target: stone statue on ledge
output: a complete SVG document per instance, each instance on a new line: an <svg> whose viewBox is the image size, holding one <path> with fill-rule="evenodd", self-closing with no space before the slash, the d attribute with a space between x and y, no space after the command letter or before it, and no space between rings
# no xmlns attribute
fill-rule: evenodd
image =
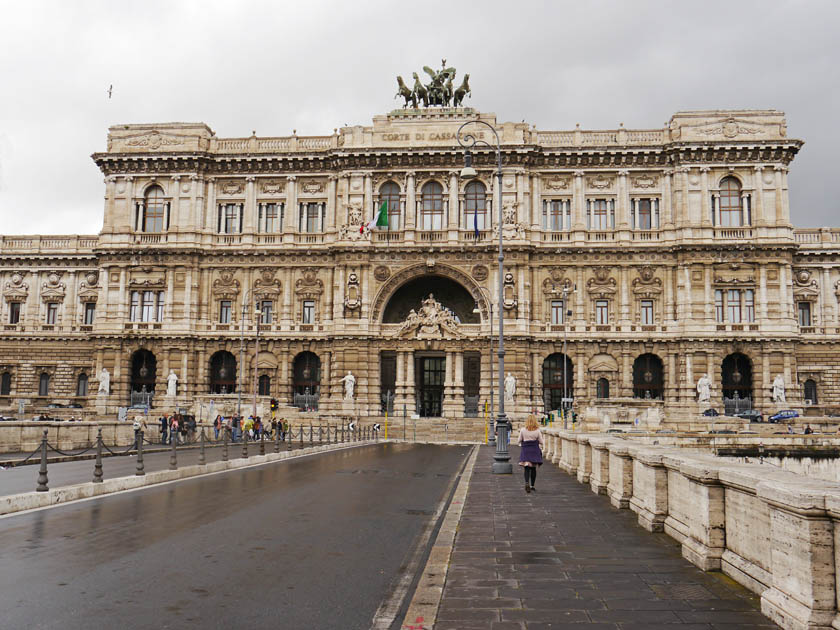
<svg viewBox="0 0 840 630"><path fill-rule="evenodd" d="M785 383L782 375L778 374L775 378L772 384L772 401L776 403L786 403L785 388Z"/></svg>
<svg viewBox="0 0 840 630"><path fill-rule="evenodd" d="M354 400L356 377L349 371L341 380L344 385L344 399L350 401Z"/></svg>
<svg viewBox="0 0 840 630"><path fill-rule="evenodd" d="M513 403L516 390L516 378L511 373L507 373L504 382L504 386L505 402Z"/></svg>
<svg viewBox="0 0 840 630"><path fill-rule="evenodd" d="M175 397L177 393L177 388L178 378L174 371L170 370L169 376L167 378L167 397Z"/></svg>
<svg viewBox="0 0 840 630"><path fill-rule="evenodd" d="M709 403L710 401L711 380L709 379L707 374L704 374L697 382L696 388L698 395L698 402L703 403Z"/></svg>
<svg viewBox="0 0 840 630"><path fill-rule="evenodd" d="M110 394L110 374L107 368L103 367L100 372L98 376L99 384L97 393L106 395Z"/></svg>

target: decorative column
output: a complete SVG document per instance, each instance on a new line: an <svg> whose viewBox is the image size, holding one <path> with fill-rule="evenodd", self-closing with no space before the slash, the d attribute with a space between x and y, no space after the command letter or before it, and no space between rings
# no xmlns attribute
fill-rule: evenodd
<svg viewBox="0 0 840 630"><path fill-rule="evenodd" d="M416 180L414 171L408 171L406 174L406 203L404 221L405 229L412 232L415 228L416 216ZM410 239L413 240L413 233Z"/></svg>
<svg viewBox="0 0 840 630"><path fill-rule="evenodd" d="M783 201L782 194L782 170L784 167L780 165L776 165L774 168L775 192L775 205L776 225L780 226L785 224Z"/></svg>
<svg viewBox="0 0 840 630"><path fill-rule="evenodd" d="M617 229L622 230L626 230L630 228L629 221L629 214L628 203L629 199L627 187L627 177L630 171L623 169L618 171L618 201L616 210L618 214ZM638 216L636 216L636 229L638 229Z"/></svg>
<svg viewBox="0 0 840 630"><path fill-rule="evenodd" d="M710 169L707 165L700 168L701 176L701 225L704 227L712 227L712 211L710 207L709 182L709 173Z"/></svg>
<svg viewBox="0 0 840 630"><path fill-rule="evenodd" d="M171 182L170 187L172 199L165 218L164 226L168 231L176 233L180 231L180 223L182 219L180 210L181 200L180 182L181 176L176 174L171 177Z"/></svg>
<svg viewBox="0 0 840 630"><path fill-rule="evenodd" d="M619 327L629 326L630 324L629 283L628 270L625 266L621 266L619 272L620 296Z"/></svg>
<svg viewBox="0 0 840 630"><path fill-rule="evenodd" d="M297 193L296 176L292 175L287 177L286 194L286 204L284 214L284 224L283 228L284 236L284 242L294 242L294 233L297 233L299 225L299 210L297 200Z"/></svg>
<svg viewBox="0 0 840 630"><path fill-rule="evenodd" d="M202 224L202 220L200 214L199 204L204 202L203 194L199 189L203 184L203 180L193 173L189 177L189 190L190 192L189 207L182 225L185 231L194 232L198 231Z"/></svg>
<svg viewBox="0 0 840 630"><path fill-rule="evenodd" d="M585 229L584 216L584 203L583 182L584 170L578 170L574 172L574 178L572 218L572 227L573 231L579 231Z"/></svg>
<svg viewBox="0 0 840 630"><path fill-rule="evenodd" d="M774 166L776 173L777 197L781 210L781 214L780 223L786 226L790 225L790 215L788 191L788 181L787 174L789 170L787 166L781 165Z"/></svg>
<svg viewBox="0 0 840 630"><path fill-rule="evenodd" d="M575 321L577 325L585 325L585 318L584 307L586 298L583 297L585 293L584 284L584 269L580 265L576 270L576 283L578 288L578 292L575 296L574 300L575 306ZM564 305L564 309L568 310L568 307Z"/></svg>
<svg viewBox="0 0 840 630"><path fill-rule="evenodd" d="M119 277L118 316L120 326L127 320L128 315L127 311L130 298L126 289L127 282L126 281L126 271L125 267L120 267Z"/></svg>
<svg viewBox="0 0 840 630"><path fill-rule="evenodd" d="M445 358L444 383L444 390L442 406L444 416L449 417L457 415L461 415L456 408L456 403L454 399L454 363L453 352L446 352Z"/></svg>
<svg viewBox="0 0 840 630"><path fill-rule="evenodd" d="M255 176L246 176L245 204L243 228L243 233L250 235L257 231L257 224L258 220L256 206L255 181Z"/></svg>
<svg viewBox="0 0 840 630"><path fill-rule="evenodd" d="M620 377L620 383L619 396L626 398L633 398L633 379L631 358L630 349L626 344L623 344L622 351L622 373Z"/></svg>
<svg viewBox="0 0 840 630"><path fill-rule="evenodd" d="M406 377L405 392L408 415L413 415L417 413L415 378L415 362L413 349L406 353Z"/></svg>
<svg viewBox="0 0 840 630"><path fill-rule="evenodd" d="M457 240L457 232L460 221L459 215L460 211L458 201L458 172L453 170L449 172L449 186L447 227L450 232L449 236L450 240Z"/></svg>
<svg viewBox="0 0 840 630"><path fill-rule="evenodd" d="M539 353L531 351L531 390L532 408L539 413L541 409L545 413L544 404L541 393L542 378L539 359Z"/></svg>
<svg viewBox="0 0 840 630"><path fill-rule="evenodd" d="M106 186L105 204L105 208L102 232L107 233L112 232L114 228L115 210L115 190L116 176L109 175L104 178L104 182ZM129 211L134 211L130 207Z"/></svg>
<svg viewBox="0 0 840 630"><path fill-rule="evenodd" d="M394 416L402 414L403 405L406 405L406 413L410 416L410 411L408 407L406 395L406 367L405 365L407 353L399 349L396 353L396 370L395 387L394 410Z"/></svg>
<svg viewBox="0 0 840 630"><path fill-rule="evenodd" d="M686 166L682 166L677 169L680 174L680 186L681 190L680 203L680 209L679 211L681 219L684 225L693 225L690 214L690 208L688 200L689 194L689 186L688 175L690 171L690 167Z"/></svg>
<svg viewBox="0 0 840 630"><path fill-rule="evenodd" d="M336 220L337 208L337 175L332 173L328 175L327 194L327 206L326 210L327 218L326 231L331 232L335 231L337 222Z"/></svg>
<svg viewBox="0 0 840 630"><path fill-rule="evenodd" d="M541 190L541 177L537 174L532 174L530 178L531 182L531 191L530 206L532 239L539 238L539 232L541 228L541 211L542 207Z"/></svg>
<svg viewBox="0 0 840 630"><path fill-rule="evenodd" d="M166 268L166 279L167 285L165 297L164 312L164 320L170 327L174 320L173 314L174 310L174 284L176 269L175 267Z"/></svg>
<svg viewBox="0 0 840 630"><path fill-rule="evenodd" d="M822 324L826 328L829 324L836 323L836 312L837 302L833 297L830 290L830 267L823 267L822 272L821 292L823 305Z"/></svg>
<svg viewBox="0 0 840 630"><path fill-rule="evenodd" d="M713 270L711 264L704 264L704 317L707 323L714 321L714 303L712 285L712 274Z"/></svg>
<svg viewBox="0 0 840 630"><path fill-rule="evenodd" d="M212 176L207 178L207 188L206 207L202 213L201 226L202 229L208 229L209 232L214 233L218 232L217 219L218 210L216 207L216 178Z"/></svg>
<svg viewBox="0 0 840 630"><path fill-rule="evenodd" d="M765 227L767 223L764 211L763 202L763 180L762 171L766 168L762 165L758 165L754 167L753 182L754 197L752 207L753 222L756 227Z"/></svg>
<svg viewBox="0 0 840 630"><path fill-rule="evenodd" d="M781 262L779 265L779 294L780 316L783 320L791 317L791 311L789 307L788 292L787 267L785 263Z"/></svg>
<svg viewBox="0 0 840 630"><path fill-rule="evenodd" d="M462 416L464 413L464 357L462 349L454 352L455 363L454 372L453 403L456 411L455 416Z"/></svg>
<svg viewBox="0 0 840 630"><path fill-rule="evenodd" d="M373 207L372 173L368 171L364 173L363 188L364 197L363 200L363 217L369 217L374 218L376 210Z"/></svg>
<svg viewBox="0 0 840 630"><path fill-rule="evenodd" d="M677 353L670 351L668 354L668 373L666 376L667 400L676 402L679 398L679 377L677 369Z"/></svg>
<svg viewBox="0 0 840 630"><path fill-rule="evenodd" d="M663 171L663 199L664 227L667 229L673 229L675 225L673 213L672 183L674 170L672 169L667 169Z"/></svg>
<svg viewBox="0 0 840 630"><path fill-rule="evenodd" d="M685 378L686 382L684 392L686 402L691 404L695 399L695 384L693 370L693 351L687 351L684 353L685 359ZM717 384L713 378L712 381L712 391Z"/></svg>
<svg viewBox="0 0 840 630"><path fill-rule="evenodd" d="M674 309L673 282L674 269L670 266L665 267L664 292L664 300L662 320L663 325L669 325L673 321Z"/></svg>
<svg viewBox="0 0 840 630"><path fill-rule="evenodd" d="M766 322L767 314L767 280L766 265L760 263L759 270L758 305L758 311L757 315L759 324L763 324Z"/></svg>

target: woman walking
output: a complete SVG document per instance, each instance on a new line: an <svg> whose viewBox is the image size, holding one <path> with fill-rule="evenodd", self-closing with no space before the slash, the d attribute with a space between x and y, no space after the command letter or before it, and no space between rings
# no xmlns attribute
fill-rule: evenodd
<svg viewBox="0 0 840 630"><path fill-rule="evenodd" d="M544 444L544 440L540 430L536 415L529 415L524 428L520 429L518 443L521 448L519 460L519 465L523 467L525 482L525 492L529 493L536 490L534 486L536 477L537 467L542 465L543 461L542 454L542 448Z"/></svg>

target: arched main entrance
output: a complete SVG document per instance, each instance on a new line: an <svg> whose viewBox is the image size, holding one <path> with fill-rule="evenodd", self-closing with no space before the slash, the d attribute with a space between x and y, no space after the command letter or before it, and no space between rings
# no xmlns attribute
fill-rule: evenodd
<svg viewBox="0 0 840 630"><path fill-rule="evenodd" d="M236 389L237 363L233 355L227 351L220 351L211 356L210 363L210 393L217 394L225 394L234 393Z"/></svg>
<svg viewBox="0 0 840 630"><path fill-rule="evenodd" d="M423 300L432 294L435 300L454 314L458 322L466 324L480 323L479 314L474 312L476 305L476 301L469 291L456 281L444 276L436 275L425 275L411 279L394 292L388 301L383 314L383 323L400 323L406 320L411 310L419 311Z"/></svg>
<svg viewBox="0 0 840 630"><path fill-rule="evenodd" d="M721 364L721 376L722 390L725 413L730 414L752 409L753 383L752 366L749 358L741 353L734 353L727 356Z"/></svg>
<svg viewBox="0 0 840 630"><path fill-rule="evenodd" d="M638 356L634 362L633 369L633 384L634 390L633 394L634 398L653 399L663 399L664 387L664 373L662 360L656 355L648 353Z"/></svg>
<svg viewBox="0 0 840 630"><path fill-rule="evenodd" d="M561 353L555 353L548 356L543 362L543 398L546 412L554 411L563 408L563 399L566 398L566 408L570 408L573 397L574 373L572 360Z"/></svg>
<svg viewBox="0 0 840 630"><path fill-rule="evenodd" d="M320 392L321 365L319 357L310 351L305 351L295 357L293 365L293 404L297 407L304 410L317 409Z"/></svg>

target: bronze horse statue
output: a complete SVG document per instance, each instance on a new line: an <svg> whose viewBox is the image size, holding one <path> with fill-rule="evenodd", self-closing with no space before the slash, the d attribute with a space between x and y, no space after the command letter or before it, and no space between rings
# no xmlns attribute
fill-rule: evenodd
<svg viewBox="0 0 840 630"><path fill-rule="evenodd" d="M422 101L425 107L429 107L429 101L428 92L426 88L420 81L417 73L415 71L412 76L415 78L415 82L413 90L414 97L415 99L415 103Z"/></svg>
<svg viewBox="0 0 840 630"><path fill-rule="evenodd" d="M414 92L406 86L402 77L398 75L397 77L398 85L398 91L394 98L403 97L405 100L404 107L408 107L410 101L412 104L413 108L417 108L417 98Z"/></svg>
<svg viewBox="0 0 840 630"><path fill-rule="evenodd" d="M453 107L460 107L464 98L468 93L471 97L471 92L468 81L469 81L469 74L465 73L462 84L454 91L453 98Z"/></svg>

